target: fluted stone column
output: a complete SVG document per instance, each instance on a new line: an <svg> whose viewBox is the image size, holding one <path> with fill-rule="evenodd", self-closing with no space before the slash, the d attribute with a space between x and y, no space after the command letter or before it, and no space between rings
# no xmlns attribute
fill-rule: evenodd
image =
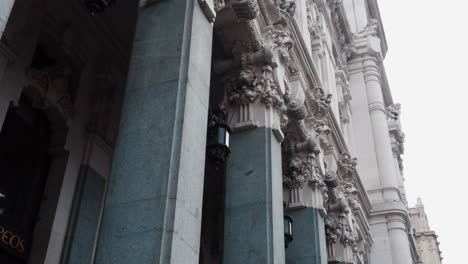
<svg viewBox="0 0 468 264"><path fill-rule="evenodd" d="M401 205L402 203L398 187L398 173L395 168L390 137L384 100L382 90L380 70L378 63L377 58L370 56L363 59L364 75L369 111L374 140L375 150L379 174L383 189L383 198L391 206L387 209L393 210L392 205L395 202ZM404 217L400 214L391 214L390 211L387 217L387 230L394 264L411 264L412 260L407 231Z"/></svg>
<svg viewBox="0 0 468 264"><path fill-rule="evenodd" d="M384 101L382 92L380 70L375 57L368 56L363 60L364 74L370 117L375 145L375 150L379 173L382 184L385 189L384 192L384 200L391 201L399 200L397 172L395 170L387 120Z"/></svg>
<svg viewBox="0 0 468 264"><path fill-rule="evenodd" d="M208 109L212 37L212 26L206 18L197 0L171 0L152 3L139 8L126 92L124 100L120 127L100 232L96 260L97 264L127 264L131 263L148 264L183 264L198 263L199 251L205 152L206 144L206 126Z"/></svg>
<svg viewBox="0 0 468 264"><path fill-rule="evenodd" d="M268 108L260 102L247 105L240 105L230 116L240 116L241 120L236 124L230 126L236 131L231 137L231 153L227 162L225 208L224 259L224 264L255 264L259 263L270 264L285 264L283 217L281 146L278 130L278 116L276 109Z"/></svg>

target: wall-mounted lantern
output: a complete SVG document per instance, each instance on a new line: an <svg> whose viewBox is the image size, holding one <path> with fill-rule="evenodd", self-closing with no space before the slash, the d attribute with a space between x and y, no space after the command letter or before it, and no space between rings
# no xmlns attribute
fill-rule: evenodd
<svg viewBox="0 0 468 264"><path fill-rule="evenodd" d="M117 1L115 0L84 0L84 4L87 9L90 13L92 15L103 12L106 8L112 5Z"/></svg>
<svg viewBox="0 0 468 264"><path fill-rule="evenodd" d="M289 243L293 241L293 220L290 216L286 215L284 215L284 231L285 247L287 248L289 244Z"/></svg>
<svg viewBox="0 0 468 264"><path fill-rule="evenodd" d="M219 166L225 163L227 157L230 153L229 144L230 146L230 136L231 130L224 120L224 116L220 113L210 115L208 126L207 151L207 153Z"/></svg>

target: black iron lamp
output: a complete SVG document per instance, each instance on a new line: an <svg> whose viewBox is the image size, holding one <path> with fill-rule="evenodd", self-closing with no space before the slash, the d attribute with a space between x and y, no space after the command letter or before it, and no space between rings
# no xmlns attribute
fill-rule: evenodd
<svg viewBox="0 0 468 264"><path fill-rule="evenodd" d="M224 123L216 123L215 127L216 139L216 144L222 146L223 146L229 150L230 131L231 131L229 127Z"/></svg>
<svg viewBox="0 0 468 264"><path fill-rule="evenodd" d="M292 231L293 220L290 216L286 215L284 215L284 231L285 247L287 248L289 244L289 243L293 241L293 229Z"/></svg>
<svg viewBox="0 0 468 264"><path fill-rule="evenodd" d="M217 115L213 114L209 120L208 129L207 148L208 154L219 166L225 163L227 157L230 153L229 145L231 129L229 127L224 121L224 119L222 115L218 113Z"/></svg>
<svg viewBox="0 0 468 264"><path fill-rule="evenodd" d="M90 13L92 15L103 12L106 8L112 5L117 1L115 0L84 0L84 4L87 9Z"/></svg>

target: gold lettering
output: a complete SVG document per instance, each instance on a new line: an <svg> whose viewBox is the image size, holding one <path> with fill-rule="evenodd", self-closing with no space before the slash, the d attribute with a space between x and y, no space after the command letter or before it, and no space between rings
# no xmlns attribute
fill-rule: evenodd
<svg viewBox="0 0 468 264"><path fill-rule="evenodd" d="M17 249L19 242L20 239L15 235L14 235L10 238L9 243L9 244L12 248ZM17 240L15 244L14 242L14 238L15 239Z"/></svg>
<svg viewBox="0 0 468 264"><path fill-rule="evenodd" d="M11 235L13 234L9 231L5 231L2 235L1 238L2 242L8 245L9 243L9 239L10 235Z"/></svg>
<svg viewBox="0 0 468 264"><path fill-rule="evenodd" d="M24 247L24 240L20 239L16 248L18 252L22 254L23 253L25 248Z"/></svg>
<svg viewBox="0 0 468 264"><path fill-rule="evenodd" d="M1 242L6 245L17 251L21 254L24 252L25 248L25 243L23 239L11 232L5 229L4 227L0 226L0 242Z"/></svg>

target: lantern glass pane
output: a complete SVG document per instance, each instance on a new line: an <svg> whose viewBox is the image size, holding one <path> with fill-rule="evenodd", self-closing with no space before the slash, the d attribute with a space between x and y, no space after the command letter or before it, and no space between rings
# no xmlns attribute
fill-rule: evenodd
<svg viewBox="0 0 468 264"><path fill-rule="evenodd" d="M228 148L230 143L230 141L229 143L230 139L230 134L226 129L225 132L225 144Z"/></svg>
<svg viewBox="0 0 468 264"><path fill-rule="evenodd" d="M218 127L217 131L218 135L217 134L218 140L218 142L217 143L221 145L225 145L225 128L222 127Z"/></svg>

